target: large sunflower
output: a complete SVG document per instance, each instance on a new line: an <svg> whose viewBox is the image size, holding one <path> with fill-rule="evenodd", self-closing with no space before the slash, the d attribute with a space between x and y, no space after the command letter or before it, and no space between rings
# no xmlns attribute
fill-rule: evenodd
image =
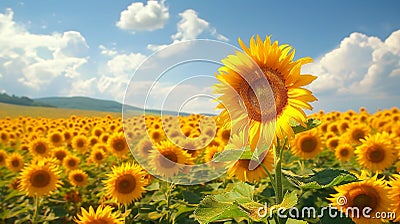
<svg viewBox="0 0 400 224"><path fill-rule="evenodd" d="M397 158L398 148L400 147L394 144L393 145L390 137L388 133L384 132L382 133L378 133L374 135L370 135L360 140L362 144L356 148L355 153L357 157L357 161L363 166L373 171L381 171L391 166Z"/></svg>
<svg viewBox="0 0 400 224"><path fill-rule="evenodd" d="M333 206L336 207L343 212L347 211L347 215L357 224L379 224L383 222L379 219L374 219L376 212L387 212L391 205L391 201L388 195L389 190L386 184L383 179L377 179L376 174L374 177L358 182L354 182L347 184L339 186L334 187L338 193L331 195L334 198L328 198L332 203ZM372 218L365 217L366 211L370 211L368 215ZM359 215L353 210L358 209Z"/></svg>
<svg viewBox="0 0 400 224"><path fill-rule="evenodd" d="M40 162L37 164L32 163L23 169L19 178L20 180L19 189L25 192L28 196L32 196L36 195L39 197L49 194L56 189L61 186L60 176L60 172L57 167L49 163L44 163Z"/></svg>
<svg viewBox="0 0 400 224"><path fill-rule="evenodd" d="M95 223L102 224L121 224L125 223L125 220L119 212L113 212L113 207L112 207L108 205L104 206L100 205L95 211L91 205L88 210L88 211L81 207L81 211L82 215L78 214L77 215L77 216L73 218L74 222L78 224L97 224Z"/></svg>
<svg viewBox="0 0 400 224"><path fill-rule="evenodd" d="M222 60L223 66L219 69L219 73L216 77L219 83L215 85L215 93L223 95L218 98L222 102L216 107L223 110L220 115L221 120L228 126L233 127L233 132L248 125L250 135L249 142L252 149L254 149L260 144L272 139L278 138L283 139L286 137L292 138L294 133L289 123L290 120L295 120L303 125L306 119L306 115L302 109L312 109L312 106L308 103L317 100L310 91L301 87L311 83L317 77L310 75L301 75L300 70L303 65L312 61L312 58L303 58L293 61L294 55L294 50L288 45L278 45L277 41L272 43L268 35L264 41L257 35L256 39L251 38L249 49L239 38L239 42L245 53L239 52Z"/></svg>
<svg viewBox="0 0 400 224"><path fill-rule="evenodd" d="M134 201L142 197L142 193L145 192L144 186L149 182L145 180L146 172L144 172L140 166L132 163L125 163L120 166L112 168L112 174L108 174L108 180L103 181L106 185L106 194L110 197L116 199L120 203L128 205Z"/></svg>

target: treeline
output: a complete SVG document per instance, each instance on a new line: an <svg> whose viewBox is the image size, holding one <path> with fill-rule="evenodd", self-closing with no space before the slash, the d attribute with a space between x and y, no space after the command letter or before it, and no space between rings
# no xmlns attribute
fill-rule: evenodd
<svg viewBox="0 0 400 224"><path fill-rule="evenodd" d="M11 96L5 93L0 93L0 102L3 103L19 105L28 106L34 106L51 107L55 107L55 106L39 102L36 102L36 101L25 96L20 97L13 95L15 94L11 95Z"/></svg>

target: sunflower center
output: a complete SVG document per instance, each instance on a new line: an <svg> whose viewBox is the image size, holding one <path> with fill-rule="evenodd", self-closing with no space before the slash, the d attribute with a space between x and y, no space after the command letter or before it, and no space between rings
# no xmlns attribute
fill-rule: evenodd
<svg viewBox="0 0 400 224"><path fill-rule="evenodd" d="M68 166L73 167L77 166L76 165L76 161L71 159L71 160L68 161Z"/></svg>
<svg viewBox="0 0 400 224"><path fill-rule="evenodd" d="M78 140L80 141L77 141L77 147L80 148L84 147L84 142L82 140Z"/></svg>
<svg viewBox="0 0 400 224"><path fill-rule="evenodd" d="M113 145L113 148L117 151L123 151L125 148L125 144L124 140L120 139L119 139L115 141Z"/></svg>
<svg viewBox="0 0 400 224"><path fill-rule="evenodd" d="M160 133L156 131L157 132L153 132L152 135L152 139L154 140L158 140L160 137Z"/></svg>
<svg viewBox="0 0 400 224"><path fill-rule="evenodd" d="M4 162L5 160L5 159L4 155L1 155L0 153L0 163Z"/></svg>
<svg viewBox="0 0 400 224"><path fill-rule="evenodd" d="M37 171L33 172L30 178L30 183L31 181L32 186L39 188L45 187L50 183L51 177L49 173L43 170L39 170Z"/></svg>
<svg viewBox="0 0 400 224"><path fill-rule="evenodd" d="M95 159L99 161L103 159L103 157L102 153L96 153L95 155Z"/></svg>
<svg viewBox="0 0 400 224"><path fill-rule="evenodd" d="M339 143L339 139L335 139L337 138L333 139L329 142L329 146L332 148L336 148L337 147Z"/></svg>
<svg viewBox="0 0 400 224"><path fill-rule="evenodd" d="M221 135L222 138L225 142L229 142L228 141L230 137L230 130L224 130Z"/></svg>
<svg viewBox="0 0 400 224"><path fill-rule="evenodd" d="M340 155L345 157L349 155L349 151L347 149L343 149L340 151Z"/></svg>
<svg viewBox="0 0 400 224"><path fill-rule="evenodd" d="M165 158L162 158L161 161L161 166L166 168L170 168L174 167L175 163L177 163L178 159L177 155L173 152L166 152L162 154Z"/></svg>
<svg viewBox="0 0 400 224"><path fill-rule="evenodd" d="M39 143L35 148L35 151L40 154L44 154L46 151L46 147L43 143Z"/></svg>
<svg viewBox="0 0 400 224"><path fill-rule="evenodd" d="M51 138L51 139L53 143L57 143L61 142L61 136L57 135L53 135Z"/></svg>
<svg viewBox="0 0 400 224"><path fill-rule="evenodd" d="M20 163L19 160L13 160L11 163L13 167L19 167Z"/></svg>
<svg viewBox="0 0 400 224"><path fill-rule="evenodd" d="M241 168L248 169L249 167L249 165L251 160L245 159L240 159L238 162L238 166L243 167Z"/></svg>
<svg viewBox="0 0 400 224"><path fill-rule="evenodd" d="M64 158L65 156L66 158L66 153L63 151L59 151L55 153L55 157L59 160L63 160Z"/></svg>
<svg viewBox="0 0 400 224"><path fill-rule="evenodd" d="M316 150L318 144L315 138L311 136L309 136L305 138L301 141L301 151L306 152L314 152L312 151Z"/></svg>
<svg viewBox="0 0 400 224"><path fill-rule="evenodd" d="M379 195L377 191L373 188L368 186L363 186L365 187L354 189L355 190L350 190L349 195L349 199L350 197L352 203L350 205L354 207L358 207L359 209L363 209L366 207L371 207L369 208L374 209L378 206L379 198L380 200Z"/></svg>
<svg viewBox="0 0 400 224"><path fill-rule="evenodd" d="M81 182L85 179L84 178L81 174L75 174L77 175L73 175L75 176L73 177L76 182Z"/></svg>
<svg viewBox="0 0 400 224"><path fill-rule="evenodd" d="M356 129L358 130L353 131L352 135L353 139L358 141L363 138L365 137L365 133L361 130L360 130Z"/></svg>
<svg viewBox="0 0 400 224"><path fill-rule="evenodd" d="M132 175L128 174L126 174L124 175L119 177L116 181L116 190L120 193L124 194L128 194L135 190L136 185L136 181L135 179Z"/></svg>
<svg viewBox="0 0 400 224"><path fill-rule="evenodd" d="M286 89L284 81L278 71L272 71L267 68L262 68L265 77L259 78L249 83L244 79L242 83L238 92L247 110L249 117L253 120L267 122L274 120L281 114L288 101L287 89Z"/></svg>
<svg viewBox="0 0 400 224"><path fill-rule="evenodd" d="M368 160L372 162L377 163L382 162L385 158L385 152L381 147L377 146L370 146L367 155Z"/></svg>

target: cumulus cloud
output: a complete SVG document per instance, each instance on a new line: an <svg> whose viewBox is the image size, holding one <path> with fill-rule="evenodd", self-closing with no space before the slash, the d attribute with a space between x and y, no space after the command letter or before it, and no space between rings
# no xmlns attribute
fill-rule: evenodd
<svg viewBox="0 0 400 224"><path fill-rule="evenodd" d="M15 22L13 18L14 13L11 9L7 9L5 13L0 15L0 73L4 75L0 87L11 93L22 94L34 93L50 91L54 85L60 86L63 83L57 83L63 80L69 80L80 76L79 68L87 63L88 58L86 56L89 48L84 37L79 32L73 31L67 31L63 33L41 34L34 34L30 32L22 25Z"/></svg>
<svg viewBox="0 0 400 224"><path fill-rule="evenodd" d="M188 9L179 14L181 18L177 25L177 32L171 36L172 43L177 43L183 41L196 39L201 35L205 33L211 35L219 40L227 42L229 39L223 35L217 32L216 28L212 27L209 22L204 19L199 17L198 13L192 9ZM150 44L146 46L150 50L157 51L169 45L158 45Z"/></svg>
<svg viewBox="0 0 400 224"><path fill-rule="evenodd" d="M135 2L128 6L126 10L122 11L120 15L120 20L116 24L119 28L124 30L139 31L151 31L163 28L169 18L169 12L167 7L165 6L163 1L160 2L156 1L147 1L146 5L141 2Z"/></svg>
<svg viewBox="0 0 400 224"><path fill-rule="evenodd" d="M118 53L116 49L114 48L108 49L110 48L108 48L103 45L99 45L100 52L102 55L109 56L114 56Z"/></svg>
<svg viewBox="0 0 400 224"><path fill-rule="evenodd" d="M400 30L394 32L385 40L381 40L380 38L360 33L353 33L343 39L338 47L322 56L313 63L304 67L303 72L316 74L318 78L311 86L312 90L323 97L328 96L330 98L351 99L355 102L365 101L365 98L387 100L400 95L400 89L397 87L400 82Z"/></svg>

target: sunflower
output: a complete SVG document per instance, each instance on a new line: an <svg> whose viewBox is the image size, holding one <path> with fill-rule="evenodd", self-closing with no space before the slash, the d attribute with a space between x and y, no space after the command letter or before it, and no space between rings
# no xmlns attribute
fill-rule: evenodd
<svg viewBox="0 0 400 224"><path fill-rule="evenodd" d="M88 138L88 140L90 147L92 147L98 143L99 141L98 137L94 136L92 136Z"/></svg>
<svg viewBox="0 0 400 224"><path fill-rule="evenodd" d="M129 148L124 135L123 133L116 133L109 137L107 144L108 146L109 151L110 151L116 156L120 158L126 157L129 152Z"/></svg>
<svg viewBox="0 0 400 224"><path fill-rule="evenodd" d="M69 152L63 147L60 147L56 148L52 150L53 156L55 158L61 162L62 162L64 158L68 155L69 155Z"/></svg>
<svg viewBox="0 0 400 224"><path fill-rule="evenodd" d="M0 134L0 142L3 144L7 144L7 143L9 139L9 134L7 132L3 131L1 131Z"/></svg>
<svg viewBox="0 0 400 224"><path fill-rule="evenodd" d="M4 166L6 163L7 154L6 151L5 151L2 149L0 149L0 166Z"/></svg>
<svg viewBox="0 0 400 224"><path fill-rule="evenodd" d="M61 146L63 144L64 140L64 135L62 133L58 132L54 132L48 135L48 140L53 146L58 147L56 146Z"/></svg>
<svg viewBox="0 0 400 224"><path fill-rule="evenodd" d="M388 196L389 190L383 179L377 179L377 175L376 175L370 179L366 179L359 182L354 182L339 186L335 186L334 188L338 193L332 195L331 194L332 198L328 198L332 203L333 206L336 207L343 212L346 212L353 221L358 224L379 224L383 222L379 219L366 218L363 214L363 210L365 212L364 208L368 208L369 214L373 218L377 212L387 212L391 205L391 201ZM354 210L352 210L357 208L359 212L359 217Z"/></svg>
<svg viewBox="0 0 400 224"><path fill-rule="evenodd" d="M165 137L165 136L162 130L161 130L155 129L157 130L150 130L148 133L148 134L150 138L154 143L158 143L164 139Z"/></svg>
<svg viewBox="0 0 400 224"><path fill-rule="evenodd" d="M102 224L121 224L125 223L125 220L119 212L113 212L113 207L106 205L107 206L100 205L95 211L91 205L88 210L88 211L81 207L81 211L82 215L78 214L77 215L77 216L73 218L73 221L78 224L97 224L95 223Z"/></svg>
<svg viewBox="0 0 400 224"><path fill-rule="evenodd" d="M400 220L400 175L398 174L394 174L391 178L390 183L389 181L390 188L391 186L389 193L389 197L392 201L393 202L392 206L393 210L395 213L397 218L394 220L391 221L394 222L399 222Z"/></svg>
<svg viewBox="0 0 400 224"><path fill-rule="evenodd" d="M80 159L80 158L72 154L71 155L67 155L64 159L63 162L63 166L69 170L73 170L78 168L79 167Z"/></svg>
<svg viewBox="0 0 400 224"><path fill-rule="evenodd" d="M182 169L184 164L189 164L192 160L191 156L185 151L169 141L165 140L155 145L155 149L153 149L149 157L151 162L149 163L154 164L154 171L158 174L166 177L170 177L175 175Z"/></svg>
<svg viewBox="0 0 400 224"><path fill-rule="evenodd" d="M90 157L91 161L98 165L102 163L105 159L106 158L106 154L100 145L97 145L92 149ZM105 145L102 146L106 147Z"/></svg>
<svg viewBox="0 0 400 224"><path fill-rule="evenodd" d="M145 137L141 139L135 147L135 150L133 151L140 153L138 154L144 158L147 158L150 154L150 153L153 148L153 143L147 138Z"/></svg>
<svg viewBox="0 0 400 224"><path fill-rule="evenodd" d="M321 151L322 147L322 142L317 132L313 130L309 131L308 131L297 134L295 138L292 142L292 146L291 149L292 153L304 159L311 159L313 158Z"/></svg>
<svg viewBox="0 0 400 224"><path fill-rule="evenodd" d="M334 150L335 150L335 148L339 145L340 137L336 136L330 138L326 141L326 145L329 149Z"/></svg>
<svg viewBox="0 0 400 224"><path fill-rule="evenodd" d="M207 147L204 154L203 158L206 163L211 162L214 157L215 154L219 152L223 151L223 147L217 146L209 146L211 147Z"/></svg>
<svg viewBox="0 0 400 224"><path fill-rule="evenodd" d="M228 173L229 176L234 176L241 181L244 182L248 181L249 182L255 182L267 176L266 172L262 166L266 167L270 172L272 171L274 162L274 158L272 149L260 155L261 156L259 157L264 159L261 161L262 165L258 164L254 169L252 164L258 163L257 161L253 161L249 159L240 159L237 161L229 168Z"/></svg>
<svg viewBox="0 0 400 224"><path fill-rule="evenodd" d="M20 180L19 189L25 192L28 196L32 196L36 195L39 197L49 194L56 189L61 186L60 176L60 172L57 167L51 164L47 163L42 163L40 161L38 165L33 163L27 166L23 169L19 178Z"/></svg>
<svg viewBox="0 0 400 224"><path fill-rule="evenodd" d="M83 154L88 150L89 143L88 142L87 138L83 135L78 135L73 138L71 143L72 147L73 148Z"/></svg>
<svg viewBox="0 0 400 224"><path fill-rule="evenodd" d="M149 182L145 181L146 172L144 172L140 166L132 163L125 163L120 166L116 167L115 165L112 169L112 174L108 174L108 180L105 180L104 182L106 186L106 195L117 200L120 203L128 205L142 197L142 193L145 192L144 186Z"/></svg>
<svg viewBox="0 0 400 224"><path fill-rule="evenodd" d="M22 169L24 165L24 161L23 156L18 153L14 152L14 153L9 154L6 159L6 165L9 170L17 172L21 170Z"/></svg>
<svg viewBox="0 0 400 224"><path fill-rule="evenodd" d="M346 162L350 160L354 153L354 148L349 144L342 144L335 148L335 155L338 160L344 162Z"/></svg>
<svg viewBox="0 0 400 224"><path fill-rule="evenodd" d="M370 130L370 128L366 125L360 124L357 124L353 125L347 129L348 130L344 133L346 141L351 144L358 145L362 142L360 140L364 138L369 134Z"/></svg>
<svg viewBox="0 0 400 224"><path fill-rule="evenodd" d="M42 138L40 138L33 140L30 144L29 151L33 156L46 157L51 155L51 153L48 141L46 139Z"/></svg>
<svg viewBox="0 0 400 224"><path fill-rule="evenodd" d="M83 171L80 169L76 169L71 171L70 172L68 175L68 179L73 186L83 187L84 186L87 184L87 179L88 175Z"/></svg>
<svg viewBox="0 0 400 224"><path fill-rule="evenodd" d="M397 154L399 150L399 145L392 145L392 142L388 133L384 132L382 133L377 133L374 135L368 135L365 139L361 139L361 145L356 148L355 153L357 157L357 161L363 166L373 171L380 171L384 170L392 165L397 158Z"/></svg>
<svg viewBox="0 0 400 224"><path fill-rule="evenodd" d="M215 85L215 93L223 95L218 98L221 102L216 108L223 109L219 117L227 127L232 126L234 131L243 127L249 120L250 145L253 150L259 144L276 137L281 139L294 137L294 133L288 122L293 119L297 121L304 126L304 122L306 118L303 108L311 110L312 106L308 103L317 100L310 91L301 87L311 83L317 77L310 75L301 75L300 70L303 65L312 61L312 58L302 58L293 62L294 54L290 45L278 45L278 42L271 43L270 37L267 36L264 43L257 34L256 41L252 36L249 49L239 38L239 43L246 54L239 52L222 60L223 66L220 68L216 77L219 83ZM224 108L226 104L230 108Z"/></svg>

